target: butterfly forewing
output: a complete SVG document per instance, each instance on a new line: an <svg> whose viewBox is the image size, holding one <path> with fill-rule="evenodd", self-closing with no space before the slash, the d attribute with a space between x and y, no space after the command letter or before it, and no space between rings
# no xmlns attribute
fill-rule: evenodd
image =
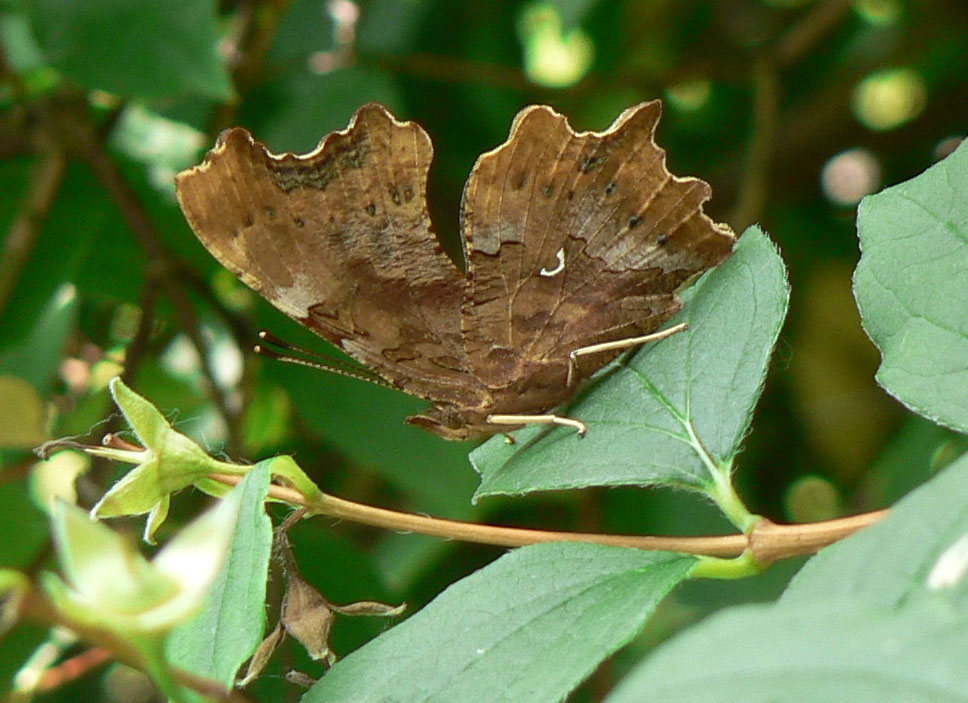
<svg viewBox="0 0 968 703"><path fill-rule="evenodd" d="M439 247L426 210L426 179L433 151L427 134L415 123L399 123L380 105L361 107L346 131L329 134L315 151L304 156L272 155L243 129L227 130L201 166L178 175L177 196L189 222L210 253L279 309L307 326L385 378L413 394L439 401L458 396L470 370L460 341L459 312L465 278Z"/></svg>

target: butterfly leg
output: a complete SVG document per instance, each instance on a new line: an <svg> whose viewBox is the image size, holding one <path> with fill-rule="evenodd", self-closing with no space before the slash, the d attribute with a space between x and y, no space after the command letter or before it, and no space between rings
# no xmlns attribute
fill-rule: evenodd
<svg viewBox="0 0 968 703"><path fill-rule="evenodd" d="M509 415L492 414L485 419L489 424L504 425L545 424L556 424L571 427L577 430L578 438L584 437L588 429L586 424L578 420L551 414L539 415Z"/></svg>
<svg viewBox="0 0 968 703"><path fill-rule="evenodd" d="M566 385L570 386L573 382L577 369L577 361L579 356L606 351L624 349L663 339L687 328L687 323L680 323L669 328L645 335L591 345L576 349L569 353L569 365Z"/></svg>

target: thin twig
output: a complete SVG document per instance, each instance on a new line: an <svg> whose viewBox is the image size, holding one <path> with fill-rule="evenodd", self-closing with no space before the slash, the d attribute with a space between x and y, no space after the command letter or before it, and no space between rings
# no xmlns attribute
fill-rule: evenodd
<svg viewBox="0 0 968 703"><path fill-rule="evenodd" d="M136 331L130 342L126 346L123 372L121 376L123 382L130 386L133 380L142 359L149 346L152 329L154 325L156 304L158 299L160 282L151 273L149 269L140 300L140 317Z"/></svg>
<svg viewBox="0 0 968 703"><path fill-rule="evenodd" d="M3 250L0 256L0 314L5 309L26 262L33 249L62 184L66 168L66 157L63 150L53 144L45 144L40 151L38 160L31 173L27 191L20 209L3 244Z"/></svg>
<svg viewBox="0 0 968 703"><path fill-rule="evenodd" d="M837 27L851 6L850 0L828 0L814 6L766 52L754 61L752 72L754 99L751 135L741 175L736 204L729 220L737 231L741 231L760 218L767 200L773 159L780 122L780 104L781 90L779 73L801 61L832 31Z"/></svg>
<svg viewBox="0 0 968 703"><path fill-rule="evenodd" d="M761 59L755 63L753 71L754 100L751 136L741 175L736 205L728 220L738 233L760 218L767 199L770 167L779 121L779 79L773 64L769 60Z"/></svg>
<svg viewBox="0 0 968 703"><path fill-rule="evenodd" d="M882 519L887 511L878 511L820 523L780 525L764 520L753 530L754 539L741 534L695 537L672 537L564 532L502 527L436 518L373 507L324 494L319 500L310 502L296 490L274 485L269 487L269 495L281 501L307 508L311 513L399 531L496 546L515 547L538 543L568 541L720 557L737 556L749 547L758 563L767 564L781 557L811 554L823 547ZM230 485L237 485L243 477L211 473L209 478Z"/></svg>
<svg viewBox="0 0 968 703"><path fill-rule="evenodd" d="M838 26L853 4L852 0L828 0L813 5L803 18L781 37L772 52L777 68L785 69L799 62L818 45L821 40Z"/></svg>

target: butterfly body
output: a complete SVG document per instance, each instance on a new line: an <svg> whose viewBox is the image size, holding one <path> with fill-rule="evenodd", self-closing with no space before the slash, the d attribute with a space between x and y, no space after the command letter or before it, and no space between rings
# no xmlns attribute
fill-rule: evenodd
<svg viewBox="0 0 968 703"><path fill-rule="evenodd" d="M585 357L576 365L569 355L578 348L650 333L681 308L676 293L686 282L729 256L736 235L701 212L710 188L700 180L671 177L652 137L661 108L657 100L628 109L603 133L575 133L563 117L544 105L526 108L516 117L507 142L477 159L462 198L461 222L466 270L461 270L443 253L434 235L426 206L426 179L432 155L430 139L417 124L397 121L384 107L370 103L359 110L346 130L328 135L312 153L273 155L241 128L224 131L203 164L177 176L178 201L194 231L211 253L268 301L403 391L430 401L431 408L407 421L451 440L510 430L487 421L492 415L532 415L568 401L580 383L620 352L608 351Z"/></svg>

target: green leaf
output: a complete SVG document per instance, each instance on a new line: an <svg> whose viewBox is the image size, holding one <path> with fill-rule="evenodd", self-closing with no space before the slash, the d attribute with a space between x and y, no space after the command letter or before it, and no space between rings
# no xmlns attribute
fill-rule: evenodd
<svg viewBox="0 0 968 703"><path fill-rule="evenodd" d="M37 559L48 543L49 534L48 530L47 517L30 497L30 490L26 482L13 480L5 480L0 483L0 504L4 509L0 513L0 535L16 535L16 539L10 538L0 540L0 567L26 568Z"/></svg>
<svg viewBox="0 0 968 703"><path fill-rule="evenodd" d="M520 548L448 588L423 610L340 661L305 695L304 703L381 700L387 703L435 700L449 703L498 701L559 702L604 659L638 633L662 597L688 574L696 559L687 556L581 544L556 543Z"/></svg>
<svg viewBox="0 0 968 703"><path fill-rule="evenodd" d="M605 703L639 703L643 701L775 703L780 700L801 703L857 702L898 703L968 700L968 679L965 675L964 651L968 651L968 616L962 602L960 607L937 595L920 598L901 609L879 608L852 601L824 601L800 607L748 606L719 613L660 647L621 682Z"/></svg>
<svg viewBox="0 0 968 703"><path fill-rule="evenodd" d="M38 317L34 321L26 338L6 349L0 357L0 373L14 374L27 381L42 395L46 395L49 391L62 358L62 353L67 337L73 330L76 324L78 301L76 288L70 284L62 284L53 294Z"/></svg>
<svg viewBox="0 0 968 703"><path fill-rule="evenodd" d="M191 94L225 100L231 93L231 87L217 50L215 3L209 0L141 0L137 2L122 0L36 0L29 4L34 31L48 61L66 75L87 88L98 89L124 96L150 99Z"/></svg>
<svg viewBox="0 0 968 703"><path fill-rule="evenodd" d="M925 587L927 578L944 554L968 533L968 454L946 468L935 478L900 501L883 521L825 549L809 561L793 580L783 596L785 602L821 602L831 599L852 598L889 605L899 604L912 592Z"/></svg>
<svg viewBox="0 0 968 703"><path fill-rule="evenodd" d="M773 244L761 230L752 226L740 239L730 260L708 273L682 295L685 310L668 324L687 321L689 329L641 349L628 364L609 367L566 414L588 423L588 435L580 441L570 428L532 428L516 434L517 444L509 447L501 437L494 438L473 452L470 459L483 478L475 497L597 485L673 485L704 490L711 479L704 455L720 467L727 467L741 446L764 381L769 359L787 310L789 292L784 266Z"/></svg>
<svg viewBox="0 0 968 703"><path fill-rule="evenodd" d="M45 410L44 403L35 387L21 377L10 375L0 375L0 448L30 449L43 443L47 438L45 427Z"/></svg>
<svg viewBox="0 0 968 703"><path fill-rule="evenodd" d="M262 637L265 627L265 604L267 571L271 551L272 527L263 504L269 485L269 462L259 462L244 478L238 490L242 491L241 506L226 560L208 595L204 606L191 620L175 628L169 637L166 650L172 664L201 676L220 681L231 689L237 669L252 654Z"/></svg>
<svg viewBox="0 0 968 703"><path fill-rule="evenodd" d="M906 406L931 420L963 432L968 432L968 225L968 141L948 157L915 178L863 199L858 212L858 231L862 253L854 278L854 291L866 330L884 357L876 377L879 383Z"/></svg>
<svg viewBox="0 0 968 703"><path fill-rule="evenodd" d="M21 12L12 11L12 8L0 8L0 41L4 46L7 61L13 69L19 73L23 73L35 69L41 68L43 64L43 56L31 33L27 17Z"/></svg>

